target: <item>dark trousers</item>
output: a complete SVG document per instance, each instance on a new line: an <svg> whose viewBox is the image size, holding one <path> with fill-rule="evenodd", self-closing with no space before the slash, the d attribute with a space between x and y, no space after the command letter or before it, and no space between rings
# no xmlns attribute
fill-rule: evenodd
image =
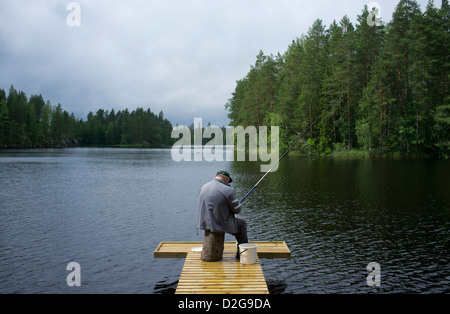
<svg viewBox="0 0 450 314"><path fill-rule="evenodd" d="M248 243L247 230L247 225L245 220L238 218L236 218L236 220L238 228L238 232L231 235L235 236L236 239L238 243L238 245L242 243Z"/></svg>

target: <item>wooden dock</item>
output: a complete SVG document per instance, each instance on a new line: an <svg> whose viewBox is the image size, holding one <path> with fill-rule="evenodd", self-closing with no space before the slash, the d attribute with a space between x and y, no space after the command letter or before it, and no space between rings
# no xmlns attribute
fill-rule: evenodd
<svg viewBox="0 0 450 314"><path fill-rule="evenodd" d="M202 246L202 242L161 242L154 252L154 258L186 258L180 277L176 291L176 294L268 294L269 292L259 260L261 258L290 258L291 253L284 241L276 241L272 242L250 242L258 245L257 254L257 262L254 264L243 264L235 258L236 250L236 242L226 242L224 248L223 260L219 262L203 262L201 258L201 253L198 249Z"/></svg>

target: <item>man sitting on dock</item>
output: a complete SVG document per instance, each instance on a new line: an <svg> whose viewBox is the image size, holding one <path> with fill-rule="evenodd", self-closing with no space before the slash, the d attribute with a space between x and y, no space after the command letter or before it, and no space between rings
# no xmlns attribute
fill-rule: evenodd
<svg viewBox="0 0 450 314"><path fill-rule="evenodd" d="M234 217L241 212L241 205L230 185L233 180L228 172L224 171L219 171L216 175L215 179L207 183L200 189L199 196L199 222L198 229L205 230L212 232L220 232L232 234L237 239L238 251L235 258L239 259L239 244L248 243L246 220Z"/></svg>

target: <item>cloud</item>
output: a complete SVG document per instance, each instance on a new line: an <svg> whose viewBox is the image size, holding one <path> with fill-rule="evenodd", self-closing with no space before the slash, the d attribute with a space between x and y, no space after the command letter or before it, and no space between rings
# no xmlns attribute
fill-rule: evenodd
<svg viewBox="0 0 450 314"><path fill-rule="evenodd" d="M81 11L81 27L68 27L66 5L71 1L51 0L42 1L16 0L0 2L0 88L8 89L11 84L30 94L41 94L55 105L60 102L65 109L84 119L89 111L117 109L148 107L156 113L162 110L173 123L191 124L194 117L202 117L205 122L221 125L228 123L224 106L234 90L236 81L245 76L259 51L263 50L265 54L284 52L292 40L307 32L315 19L322 18L327 26L335 19L339 20L346 14L354 22L367 1L337 1L326 0L311 2L295 0L229 0L225 1L189 0L133 0L129 1L109 0L79 0ZM379 1L382 8L389 12L395 4Z"/></svg>

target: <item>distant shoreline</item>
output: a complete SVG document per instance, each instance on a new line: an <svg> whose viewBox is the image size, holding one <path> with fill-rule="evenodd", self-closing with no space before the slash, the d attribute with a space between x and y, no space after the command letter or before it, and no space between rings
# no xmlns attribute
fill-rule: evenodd
<svg viewBox="0 0 450 314"><path fill-rule="evenodd" d="M407 155L396 152L381 154L355 149L350 151L334 151L328 154L310 154L300 151L290 151L287 156L309 157L314 159L323 158L348 159L397 159L399 160L404 159L427 160L425 159L434 160L449 160L424 154L413 154ZM142 144L110 145L86 145L64 146L58 145L46 147L36 147L18 146L0 147L0 151L5 150L13 150L15 149L20 150L33 149L37 150L46 149L92 148L107 148L130 149L164 149L171 150L171 146L152 145L144 143ZM246 150L246 157L248 153ZM207 146L206 144L201 147Z"/></svg>

